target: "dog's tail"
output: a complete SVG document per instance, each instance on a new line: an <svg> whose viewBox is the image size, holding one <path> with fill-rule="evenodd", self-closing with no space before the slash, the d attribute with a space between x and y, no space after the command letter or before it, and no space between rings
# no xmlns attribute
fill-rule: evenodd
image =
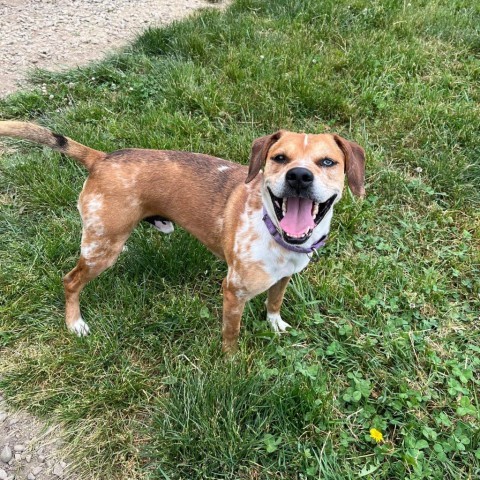
<svg viewBox="0 0 480 480"><path fill-rule="evenodd" d="M78 161L90 171L96 161L105 158L106 154L83 145L65 136L54 133L48 129L32 123L21 122L17 121L0 121L0 136L7 136L31 141L48 146Z"/></svg>

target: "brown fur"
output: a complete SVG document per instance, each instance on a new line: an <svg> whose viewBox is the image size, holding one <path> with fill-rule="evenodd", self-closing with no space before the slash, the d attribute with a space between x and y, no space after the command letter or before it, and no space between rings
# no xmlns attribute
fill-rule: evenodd
<svg viewBox="0 0 480 480"><path fill-rule="evenodd" d="M267 180L282 178L288 168L307 164L316 176L322 176L324 184L341 189L345 170L353 193L364 195L363 180L364 156L362 148L337 136L327 135L305 135L282 131L256 140L253 144L249 168L241 165L206 155L186 152L128 149L108 154L92 149L37 125L12 121L0 122L0 135L29 140L46 145L76 159L90 171L79 199L78 205L83 221L82 252L76 267L64 277L67 325L78 334L85 334L89 330L78 330L80 316L79 297L84 286L115 262L131 232L142 219L158 215L179 225L196 237L217 256L227 261L229 274L223 283L223 349L230 352L236 347L242 313L247 300L268 289L267 311L272 314L278 314L290 274L280 278L272 276L272 265L265 265L255 259L252 252L262 240L259 231L245 229L253 215L262 209L262 184ZM286 265L290 254L269 237L264 248L276 252L276 262L279 267ZM320 167L314 162L326 156L338 162L341 167L329 170ZM268 159L279 153L289 156L288 165L281 165ZM264 175L258 175L263 167Z"/></svg>
<svg viewBox="0 0 480 480"><path fill-rule="evenodd" d="M345 160L345 171L350 188L354 194L361 197L365 196L364 180L365 170L365 154L364 149L354 142L348 141L338 135L334 135L334 139L344 154Z"/></svg>
<svg viewBox="0 0 480 480"><path fill-rule="evenodd" d="M0 123L0 136L5 136L27 140L45 145L73 158L81 163L89 170L98 160L102 160L105 156L105 153L93 149L80 144L69 138L52 132L45 128L35 124L15 121L4 121Z"/></svg>

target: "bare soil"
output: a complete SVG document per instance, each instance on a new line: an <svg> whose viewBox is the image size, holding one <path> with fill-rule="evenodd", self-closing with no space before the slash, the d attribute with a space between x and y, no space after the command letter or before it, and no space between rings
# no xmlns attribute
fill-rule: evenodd
<svg viewBox="0 0 480 480"><path fill-rule="evenodd" d="M203 0L10 0L0 0L0 97L13 92L20 86L24 85L26 72L34 68L45 68L51 70L58 70L84 64L101 58L113 49L123 45L148 26L162 25L184 17L196 9L213 5Z"/></svg>
<svg viewBox="0 0 480 480"><path fill-rule="evenodd" d="M62 443L60 431L60 427L55 425L47 426L27 413L23 412L8 412L0 393L0 480L21 480L25 479L34 480L69 479L73 480L77 478L75 474L62 456Z"/></svg>

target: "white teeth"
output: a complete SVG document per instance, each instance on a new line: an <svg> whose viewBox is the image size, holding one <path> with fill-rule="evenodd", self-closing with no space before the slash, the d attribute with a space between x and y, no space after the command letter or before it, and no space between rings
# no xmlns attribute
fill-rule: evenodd
<svg viewBox="0 0 480 480"><path fill-rule="evenodd" d="M278 201L276 199L275 204L278 208L280 208L280 205Z"/></svg>
<svg viewBox="0 0 480 480"><path fill-rule="evenodd" d="M315 202L313 207L312 214L313 217L316 217L317 213L318 215L319 207L319 203Z"/></svg>
<svg viewBox="0 0 480 480"><path fill-rule="evenodd" d="M287 209L287 198L283 198L282 211L283 215L285 216Z"/></svg>
<svg viewBox="0 0 480 480"><path fill-rule="evenodd" d="M305 237L309 235L312 231L312 229L310 229L305 233L297 235L293 234L287 234L290 236L288 237L300 239Z"/></svg>

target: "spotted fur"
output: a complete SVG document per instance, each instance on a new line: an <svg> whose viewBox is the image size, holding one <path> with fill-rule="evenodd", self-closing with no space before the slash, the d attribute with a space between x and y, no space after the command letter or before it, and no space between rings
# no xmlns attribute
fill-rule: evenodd
<svg viewBox="0 0 480 480"><path fill-rule="evenodd" d="M79 296L86 284L114 264L132 230L144 218L165 234L173 231L173 222L191 233L216 255L228 263L228 273L223 282L223 350L230 352L236 349L242 315L246 301L267 290L267 319L275 332L285 331L289 326L281 317L280 309L290 276L306 268L310 260L308 255L287 250L274 241L262 221L263 207L274 218L267 187L280 196L288 169L295 167L307 168L315 175L311 193L321 201L336 193L335 203L339 200L343 189L345 172L353 193L363 196L364 154L360 146L335 135L308 135L281 131L256 140L253 144L249 167L206 155L183 152L136 149L126 149L108 154L92 149L35 124L9 121L0 123L0 135L26 139L49 146L76 159L88 169L90 174L79 197L78 206L83 224L80 258L75 268L64 277L66 304L66 322L69 330L80 336L88 334L90 330L80 313ZM333 206L314 229L304 246L311 246L329 231L333 212ZM325 156L336 161L335 168L325 169L317 161ZM288 162L281 164L273 160L280 153L288 158Z"/></svg>

